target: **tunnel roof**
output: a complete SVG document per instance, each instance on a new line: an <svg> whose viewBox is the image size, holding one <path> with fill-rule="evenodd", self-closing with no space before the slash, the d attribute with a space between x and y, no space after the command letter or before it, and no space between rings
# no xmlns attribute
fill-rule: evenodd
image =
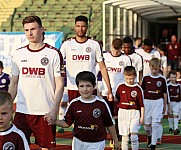
<svg viewBox="0 0 181 150"><path fill-rule="evenodd" d="M131 10L144 18L148 20L153 20L162 18L173 17L181 17L181 0L106 0L105 2L106 4L118 7L128 9L126 10Z"/></svg>

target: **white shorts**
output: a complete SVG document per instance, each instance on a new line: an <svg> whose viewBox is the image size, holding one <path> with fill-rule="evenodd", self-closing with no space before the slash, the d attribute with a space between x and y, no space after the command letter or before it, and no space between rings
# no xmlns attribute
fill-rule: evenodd
<svg viewBox="0 0 181 150"><path fill-rule="evenodd" d="M64 91L63 96L61 102L68 102L68 92L67 87L64 87Z"/></svg>
<svg viewBox="0 0 181 150"><path fill-rule="evenodd" d="M152 124L154 122L160 122L163 117L163 99L161 98L162 99L154 100L144 99L144 103L145 113L144 117L145 115L144 122L146 124Z"/></svg>
<svg viewBox="0 0 181 150"><path fill-rule="evenodd" d="M105 148L105 140L98 142L84 142L75 137L73 137L72 146L72 150L104 150ZM94 138L93 136L92 138Z"/></svg>
<svg viewBox="0 0 181 150"><path fill-rule="evenodd" d="M138 133L140 126L139 122L140 120L140 112L139 110L131 109L127 110L129 109L121 109L121 107L118 111L118 123L119 135L129 135L129 133Z"/></svg>
<svg viewBox="0 0 181 150"><path fill-rule="evenodd" d="M179 114L180 104L180 102L170 102L170 114L177 115Z"/></svg>

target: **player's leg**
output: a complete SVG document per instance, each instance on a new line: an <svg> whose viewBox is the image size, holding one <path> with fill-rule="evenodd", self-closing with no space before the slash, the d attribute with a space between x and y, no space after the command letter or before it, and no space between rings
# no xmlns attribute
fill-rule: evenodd
<svg viewBox="0 0 181 150"><path fill-rule="evenodd" d="M48 125L47 121L45 120L44 119L44 115L31 115L29 118L30 126L35 137L35 143L41 147L43 149L41 150L46 150L56 147L56 138L55 140L56 134L56 126L54 125Z"/></svg>
<svg viewBox="0 0 181 150"><path fill-rule="evenodd" d="M180 106L179 107L180 102L174 102L173 109L173 115L174 129L174 135L176 135L180 133L180 130L178 128L179 114L179 110Z"/></svg>
<svg viewBox="0 0 181 150"><path fill-rule="evenodd" d="M159 125L161 121L163 114L162 116L163 108L163 99L159 99L157 100L153 100L153 104L152 107L153 105L152 109L153 107L152 112L152 125L151 123L152 131L151 145L151 149L155 150L154 149L156 148L156 145L158 137L159 129Z"/></svg>
<svg viewBox="0 0 181 150"><path fill-rule="evenodd" d="M30 138L32 131L30 127L29 128L29 124L28 115L27 114L23 114L18 112L16 112L14 117L13 124L24 133L29 145L31 144L30 139Z"/></svg>
<svg viewBox="0 0 181 150"><path fill-rule="evenodd" d="M173 133L173 102L170 102L170 113L168 117L169 131L167 132L172 133Z"/></svg>
<svg viewBox="0 0 181 150"><path fill-rule="evenodd" d="M130 118L130 114L129 110L121 109L119 107L118 114L118 125L119 135L123 136L122 137L122 142L121 147L122 145L122 150L128 150L128 146L129 136L128 137L129 133L129 126L130 122L128 118Z"/></svg>
<svg viewBox="0 0 181 150"><path fill-rule="evenodd" d="M130 110L132 111L131 115L132 113L130 124L130 134L131 144L132 150L138 150L139 148L138 134L140 127L140 123L139 125L140 121L140 111L138 110Z"/></svg>
<svg viewBox="0 0 181 150"><path fill-rule="evenodd" d="M145 125L144 123L144 129L147 135L147 147L149 148L151 145L151 137L152 133L151 122L151 116L152 108L151 110L152 106L152 101L150 100L144 100L145 113L144 117L144 121Z"/></svg>

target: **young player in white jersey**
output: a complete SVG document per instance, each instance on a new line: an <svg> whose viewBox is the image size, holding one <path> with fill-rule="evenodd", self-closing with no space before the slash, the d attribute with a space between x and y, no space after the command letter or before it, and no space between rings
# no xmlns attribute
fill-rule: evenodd
<svg viewBox="0 0 181 150"><path fill-rule="evenodd" d="M143 74L143 59L141 55L134 52L133 49L133 42L131 38L129 37L125 37L123 40L123 49L124 53L130 57L132 61L132 66L134 66L137 72L137 78L135 78L135 82L140 84L141 85Z"/></svg>
<svg viewBox="0 0 181 150"><path fill-rule="evenodd" d="M159 123L160 123L163 116L162 114L164 114L166 110L167 100L167 93L168 93L166 80L165 77L160 74L159 75L160 65L160 60L157 58L153 58L149 61L150 71L151 69L151 74L145 75L143 78L142 84L142 88L144 92L144 102L145 110L144 127L146 132L148 136L148 145L146 145L152 149L150 150L155 150L158 137L159 127ZM168 106L168 113L170 109Z"/></svg>
<svg viewBox="0 0 181 150"><path fill-rule="evenodd" d="M17 128L14 124L11 124L11 122L13 118L13 102L12 98L10 94L4 91L0 91L0 128L0 149L3 150L30 150L28 143L25 136L23 132Z"/></svg>
<svg viewBox="0 0 181 150"><path fill-rule="evenodd" d="M180 84L176 82L176 71L170 71L168 75L169 80L170 82L168 84L168 88L170 100L170 113L168 118L169 126L169 133L174 133L174 135L176 135L180 133L180 130L178 129L179 113L181 97L181 88Z"/></svg>
<svg viewBox="0 0 181 150"><path fill-rule="evenodd" d="M27 139L30 145L30 137L33 132L35 138L36 144L40 146L42 150L47 150L52 148L56 146L55 134L56 132L56 126L48 126L48 122L44 121L44 117L45 113L49 113L53 120L57 117L59 109L60 101L62 97L64 85L63 77L61 75L61 68L62 62L61 53L53 47L43 42L44 36L43 37L44 29L42 26L41 19L37 16L29 16L24 18L22 23L24 28L26 37L29 41L28 45L18 49L14 52L12 62L12 77L10 85L9 90L14 100L17 94L18 97L16 106L16 113L13 122L16 126L24 132Z"/></svg>
<svg viewBox="0 0 181 150"><path fill-rule="evenodd" d="M78 73L82 71L90 71L94 73L96 76L96 65L98 62L100 69L101 73L106 83L108 89L108 93L107 94L111 101L112 99L112 92L110 84L109 78L104 61L103 62L102 52L100 46L98 42L86 36L86 34L88 27L88 18L85 16L77 16L75 19L75 30L76 34L75 38L71 38L70 40L65 41L62 45L60 50L62 54L64 59L66 58L66 69L67 81L67 85L69 100L70 101L76 97L80 95L77 89L77 87L75 83L75 78Z"/></svg>
<svg viewBox="0 0 181 150"><path fill-rule="evenodd" d="M57 120L55 121L50 118L49 115L46 115L46 119L49 123L50 124L54 124L58 125L62 127L68 127L72 125L74 122L74 132L72 146L72 150L101 150L105 149L105 141L107 137L107 132L106 130L107 128L112 137L114 141L115 150L119 150L120 146L118 141L112 116L109 108L105 100L94 95L93 94L94 89L96 85L96 80L95 76L92 72L86 71L82 71L84 72L79 72L76 77L76 84L80 93L81 96L72 100L67 108L64 120Z"/></svg>
<svg viewBox="0 0 181 150"><path fill-rule="evenodd" d="M126 68L125 66L124 72L125 82L120 84L117 89L116 94L116 98L117 98L119 103L118 103L117 107L119 108L118 115L118 122L119 134L122 135L122 149L124 150L128 150L129 133L131 136L130 135L131 140L131 144L132 150L138 150L139 148L138 133L140 124L143 124L144 116L143 94L143 92L140 86L134 82L136 77L136 71L134 67L132 66L127 66Z"/></svg>
<svg viewBox="0 0 181 150"><path fill-rule="evenodd" d="M140 49L136 49L135 52L141 55L143 59L143 75L146 75L151 73L149 66L149 62L152 58L156 58L160 59L160 55L159 51L158 51L154 49L153 48L153 41L150 39L145 39L144 42L144 44L142 48Z"/></svg>

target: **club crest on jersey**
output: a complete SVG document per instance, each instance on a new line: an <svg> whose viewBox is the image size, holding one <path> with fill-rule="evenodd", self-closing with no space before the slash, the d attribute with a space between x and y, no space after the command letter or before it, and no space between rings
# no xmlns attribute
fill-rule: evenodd
<svg viewBox="0 0 181 150"><path fill-rule="evenodd" d="M93 116L96 118L100 117L101 113L101 110L97 108L93 110Z"/></svg>
<svg viewBox="0 0 181 150"><path fill-rule="evenodd" d="M6 83L6 79L2 79L1 81L4 85Z"/></svg>
<svg viewBox="0 0 181 150"><path fill-rule="evenodd" d="M120 66L123 66L124 64L123 60L122 62L121 60L119 63Z"/></svg>
<svg viewBox="0 0 181 150"><path fill-rule="evenodd" d="M161 87L162 83L161 81L157 81L157 84L156 82L157 87Z"/></svg>
<svg viewBox="0 0 181 150"><path fill-rule="evenodd" d="M43 57L41 60L41 64L44 66L45 66L49 63L49 59L47 57Z"/></svg>
<svg viewBox="0 0 181 150"><path fill-rule="evenodd" d="M137 95L137 91L132 91L131 93L131 97L136 97Z"/></svg>
<svg viewBox="0 0 181 150"><path fill-rule="evenodd" d="M90 53L91 51L91 47L87 47L86 50L87 53Z"/></svg>
<svg viewBox="0 0 181 150"><path fill-rule="evenodd" d="M15 147L13 143L11 142L6 142L3 146L3 150L15 150Z"/></svg>

